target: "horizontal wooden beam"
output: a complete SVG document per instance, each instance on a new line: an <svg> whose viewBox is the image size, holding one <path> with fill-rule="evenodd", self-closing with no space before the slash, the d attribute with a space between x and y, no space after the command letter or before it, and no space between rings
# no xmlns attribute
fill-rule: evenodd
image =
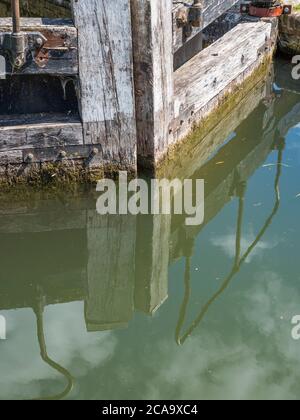
<svg viewBox="0 0 300 420"><path fill-rule="evenodd" d="M173 46L174 52L180 48L199 33L238 2L238 0L202 0L203 7L202 12L202 17L200 25L197 27L189 27L189 25L185 25L181 24L182 20L186 19L188 14L188 5L193 3L191 0L187 2L182 2L174 3L173 8Z"/></svg>
<svg viewBox="0 0 300 420"><path fill-rule="evenodd" d="M18 71L14 70L14 74L43 74L56 75L73 76L78 74L78 59L77 36L77 31L71 20L59 19L25 18L21 20L21 29L25 32L40 32L47 40L41 49L36 49L25 66ZM0 18L0 34L4 32L11 32L12 28L11 18ZM12 69L8 59L7 62L7 75L12 74ZM0 45L0 54L4 54L1 43Z"/></svg>
<svg viewBox="0 0 300 420"><path fill-rule="evenodd" d="M3 165L3 161L7 155L7 163L9 163L9 157L23 161L22 149L26 155L27 149L56 147L61 149L65 146L76 145L83 145L83 140L82 125L79 118L56 114L48 115L43 115L30 115L4 116L0 117L0 161Z"/></svg>
<svg viewBox="0 0 300 420"><path fill-rule="evenodd" d="M175 141L182 139L192 130L194 124L197 124L218 106L224 97L244 82L265 59L273 53L276 43L277 26L273 27L273 21L259 21L255 22L245 22L240 24L221 38L215 43L198 54L175 72L174 119L172 126L172 132Z"/></svg>
<svg viewBox="0 0 300 420"><path fill-rule="evenodd" d="M203 130L195 142L186 142L179 148L177 153L167 163L164 168L163 176L169 179L178 178L184 180L192 177L211 157L215 155L216 151L222 147L226 141L235 131L237 127L243 123L260 103L267 95L268 86L271 82L266 80L268 72L271 72L271 65L261 76L261 80L256 84L245 87L244 92L244 97L239 98L232 103L232 109L220 112L220 121L213 129Z"/></svg>

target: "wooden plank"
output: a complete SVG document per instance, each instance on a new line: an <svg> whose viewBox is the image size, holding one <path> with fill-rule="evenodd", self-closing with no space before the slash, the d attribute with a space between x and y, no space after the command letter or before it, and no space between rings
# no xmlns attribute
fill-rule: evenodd
<svg viewBox="0 0 300 420"><path fill-rule="evenodd" d="M240 24L222 37L214 44L201 52L175 72L174 120L172 126L174 138L177 141L183 138L192 130L193 126L215 109L221 100L236 87L243 83L263 61L268 55L272 54L275 46L274 33L275 29L272 22L259 21L257 22L247 22Z"/></svg>
<svg viewBox="0 0 300 420"><path fill-rule="evenodd" d="M172 42L172 0L131 0L134 62L138 140L137 144L138 156L141 163L146 165L153 162L158 154L168 146L169 124L173 114L173 65Z"/></svg>
<svg viewBox="0 0 300 420"><path fill-rule="evenodd" d="M132 54L132 44L130 10L130 0L119 0L115 2L108 0L82 0L80 1L72 1L75 24L78 30L79 62L80 96L81 113L84 127L84 140L86 144L102 143L105 154L109 155L111 162L116 162L125 167L130 166L136 168L136 138L135 109Z"/></svg>
<svg viewBox="0 0 300 420"><path fill-rule="evenodd" d="M30 149L31 151L35 148L44 148L55 147L60 148L72 145L83 145L83 140L82 125L78 118L59 115L56 114L52 115L43 115L7 116L0 117L0 153L16 150L25 150Z"/></svg>
<svg viewBox="0 0 300 420"><path fill-rule="evenodd" d="M98 331L118 328L126 326L133 316L134 308L134 300L135 245L136 239L136 217L132 216L120 216L112 215L102 216L97 214L95 210L88 212L87 225L88 257L87 279L88 283L88 295L85 307L85 317L88 331Z"/></svg>
<svg viewBox="0 0 300 420"><path fill-rule="evenodd" d="M256 84L250 87L244 91L245 96L239 99L238 103L225 113L220 114L220 118L219 123L214 128L200 134L196 141L186 142L182 145L162 169L161 175L169 179L178 178L182 180L191 178L195 172L209 160L235 131L238 126L247 118L267 95L268 86L273 82L267 78L267 74L271 71L271 65L262 76L262 79Z"/></svg>
<svg viewBox="0 0 300 420"><path fill-rule="evenodd" d="M23 18L21 21L21 29L25 32L40 32L48 39L41 50L35 50L34 57L23 67L19 71L14 70L14 74L45 74L70 76L78 74L77 32L71 20L57 19ZM0 18L0 33L12 31L11 18ZM11 67L8 61L7 70L8 75L12 73ZM1 44L0 51L1 53Z"/></svg>
<svg viewBox="0 0 300 420"><path fill-rule="evenodd" d="M40 148L38 147L29 147L21 149L14 149L0 152L0 166L2 165L22 163L30 165L36 163L51 162L55 163L62 162L74 161L78 160L86 162L86 166L95 166L94 159L97 163L97 165L108 164L112 163L108 159L106 160L101 148L102 144L97 144L95 145L70 145L51 147ZM94 150L97 149L97 156L94 155Z"/></svg>
<svg viewBox="0 0 300 420"><path fill-rule="evenodd" d="M187 42L201 32L210 24L224 13L238 2L238 0L202 0L203 7L202 14L202 20L200 26L191 28L191 31L186 31L187 28L180 25L178 25L178 18L186 15L187 7L183 2L178 2L173 5L173 46L174 52L180 48ZM190 1L186 4L192 4L192 1Z"/></svg>

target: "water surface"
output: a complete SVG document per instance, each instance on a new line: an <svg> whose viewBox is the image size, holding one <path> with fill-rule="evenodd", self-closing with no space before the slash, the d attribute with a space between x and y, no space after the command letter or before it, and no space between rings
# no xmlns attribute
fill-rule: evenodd
<svg viewBox="0 0 300 420"><path fill-rule="evenodd" d="M261 399L297 399L300 394L300 342L291 338L291 318L300 312L299 236L300 186L300 100L297 83L290 80L290 68L286 62L279 62L277 69L277 83L283 90L274 89L270 83L259 86L194 150L188 161L177 168L179 175L206 179L205 222L201 227L187 228L182 217L154 216L97 216L95 209L95 194L86 194L80 198L64 195L44 200L36 196L28 201L6 202L1 205L0 224L0 312L7 320L7 341L0 341L0 399L60 398L79 399ZM206 147L214 144L209 154Z"/></svg>

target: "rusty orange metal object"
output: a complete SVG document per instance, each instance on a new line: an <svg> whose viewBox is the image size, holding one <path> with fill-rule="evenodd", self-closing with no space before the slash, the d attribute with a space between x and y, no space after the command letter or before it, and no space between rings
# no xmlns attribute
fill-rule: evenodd
<svg viewBox="0 0 300 420"><path fill-rule="evenodd" d="M263 18L270 17L279 17L283 14L284 10L284 6L280 5L269 8L255 7L257 6L250 5L249 10L249 14L252 16Z"/></svg>
<svg viewBox="0 0 300 420"><path fill-rule="evenodd" d="M265 5L261 5L260 6L258 2L254 2L251 4L242 4L241 7L241 13L244 14L248 14L251 16L260 18L264 18L279 17L284 14L291 14L292 10L292 6L290 5L285 5L277 3L278 4L270 4L269 8Z"/></svg>

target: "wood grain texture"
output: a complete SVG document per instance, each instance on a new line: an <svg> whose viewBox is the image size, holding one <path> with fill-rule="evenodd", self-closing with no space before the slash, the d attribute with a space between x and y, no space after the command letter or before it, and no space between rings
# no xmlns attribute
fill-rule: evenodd
<svg viewBox="0 0 300 420"><path fill-rule="evenodd" d="M258 83L251 87L249 91L245 88L244 95L238 102L236 106L232 106L228 113L220 113L220 121L213 129L206 132L199 133L199 137L192 141L180 145L176 154L172 155L172 159L168 160L160 175L169 179L178 178L182 180L191 178L196 171L203 165L214 155L215 151L221 148L229 137L234 133L237 127L243 123L267 95L271 81L267 79L267 73L271 70L271 66L261 75L262 79Z"/></svg>
<svg viewBox="0 0 300 420"><path fill-rule="evenodd" d="M134 62L136 101L137 128L138 134L138 155L140 160L148 164L154 161L156 155L167 147L169 132L169 123L172 118L173 111L172 107L173 97L173 62L172 39L172 0L131 0Z"/></svg>
<svg viewBox="0 0 300 420"><path fill-rule="evenodd" d="M35 119L31 116L15 118L16 125L12 125L12 119L0 119L2 125L0 128L0 152L20 149L25 150L27 149L55 147L61 148L70 145L83 145L82 123L79 120L65 117L59 123L59 114L56 120L56 116L40 118L36 115ZM7 125L5 125L5 120L7 121Z"/></svg>
<svg viewBox="0 0 300 420"><path fill-rule="evenodd" d="M78 30L80 97L81 112L84 128L84 141L91 144L101 142L106 155L110 157L111 162L116 162L125 166L136 166L136 135L134 89L133 80L132 45L130 10L130 0L119 0L115 2L108 0L81 0L72 2L75 24Z"/></svg>
<svg viewBox="0 0 300 420"><path fill-rule="evenodd" d="M7 65L7 74L32 74L44 74L55 75L72 76L78 74L77 32L71 20L57 19L23 18L21 21L21 29L25 32L39 32L43 34L47 40L42 49L34 51L34 56L28 57L26 65L17 71L13 71L8 60ZM0 18L0 34L4 32L10 32L12 29L12 23L10 18ZM1 42L0 44L0 53L1 51Z"/></svg>
<svg viewBox="0 0 300 420"><path fill-rule="evenodd" d="M174 120L172 125L175 142L182 139L192 130L193 124L197 123L215 109L224 96L231 93L234 88L242 84L259 66L266 57L270 56L275 49L274 31L276 32L272 22L257 21L259 22L245 22L230 31L214 44L201 52L175 72Z"/></svg>

